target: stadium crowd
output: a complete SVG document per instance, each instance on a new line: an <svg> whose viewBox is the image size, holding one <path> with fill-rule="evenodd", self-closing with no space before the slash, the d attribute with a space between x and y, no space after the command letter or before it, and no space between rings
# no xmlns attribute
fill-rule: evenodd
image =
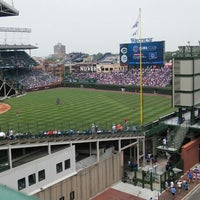
<svg viewBox="0 0 200 200"><path fill-rule="evenodd" d="M17 83L17 87L23 88L23 90L29 90L37 88L49 86L55 84L60 83L60 77L55 76L51 73L47 73L41 70L32 68L16 68L14 69L8 69L4 71L4 78L8 81L13 85ZM75 72L71 74L66 79L71 82L77 80L80 82L84 82L88 80L95 80L96 83L100 84L125 85L140 85L140 68L133 68L127 71L110 72L108 73L103 72L99 73L93 72L78 72L80 73ZM165 87L171 84L172 74L172 70L169 66L157 67L153 66L149 66L142 69L143 86Z"/></svg>
<svg viewBox="0 0 200 200"><path fill-rule="evenodd" d="M20 67L28 67L37 66L37 65L36 61L32 58L24 51L1 51L0 54L0 67L3 68L11 68Z"/></svg>
<svg viewBox="0 0 200 200"><path fill-rule="evenodd" d="M127 85L139 85L140 83L140 69L138 68L134 68L130 70L125 72L118 72L100 73L96 73L94 72L90 73L82 72L78 73L74 73L70 75L70 81L77 80L77 78L80 82L89 79L95 79L97 83L102 84L106 84ZM171 84L172 74L172 69L167 66L159 67L152 66L148 66L148 67L142 69L143 81L143 86L144 86L165 87L170 84Z"/></svg>
<svg viewBox="0 0 200 200"><path fill-rule="evenodd" d="M25 73L19 75L19 83L23 85L26 89L27 90L35 88L37 88L51 85L52 84L60 82L60 77L54 76L53 74L49 73L45 73L40 70L32 70L27 73L23 74Z"/></svg>
<svg viewBox="0 0 200 200"><path fill-rule="evenodd" d="M34 68L30 69L23 69L25 68L21 69L8 70L4 72L4 76L7 81L12 85L14 85L17 83L18 86L15 87L19 88L17 87L23 88L23 90L29 90L31 89L43 87L58 83L60 83L60 77L55 76L51 73L46 73L41 70L35 69Z"/></svg>

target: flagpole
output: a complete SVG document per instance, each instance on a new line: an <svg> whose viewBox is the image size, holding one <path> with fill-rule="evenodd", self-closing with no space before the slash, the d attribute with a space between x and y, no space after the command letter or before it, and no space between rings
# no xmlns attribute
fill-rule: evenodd
<svg viewBox="0 0 200 200"><path fill-rule="evenodd" d="M142 36L141 29L141 7L139 10L139 35L140 51L140 125L142 128L143 122L143 84L142 69L142 38L141 34Z"/></svg>

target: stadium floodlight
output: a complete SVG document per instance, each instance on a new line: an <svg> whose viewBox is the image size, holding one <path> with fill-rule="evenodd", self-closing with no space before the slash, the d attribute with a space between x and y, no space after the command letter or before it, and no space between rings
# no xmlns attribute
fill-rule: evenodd
<svg viewBox="0 0 200 200"><path fill-rule="evenodd" d="M0 32L20 32L27 33L31 33L31 29L29 28L24 28L10 27L0 27Z"/></svg>

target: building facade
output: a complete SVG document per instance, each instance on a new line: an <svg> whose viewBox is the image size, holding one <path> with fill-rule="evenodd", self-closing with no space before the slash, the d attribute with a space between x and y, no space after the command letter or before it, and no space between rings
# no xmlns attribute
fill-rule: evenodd
<svg viewBox="0 0 200 200"><path fill-rule="evenodd" d="M54 46L54 55L58 58L63 58L65 55L66 54L65 45L63 45L60 43L58 43L58 44Z"/></svg>

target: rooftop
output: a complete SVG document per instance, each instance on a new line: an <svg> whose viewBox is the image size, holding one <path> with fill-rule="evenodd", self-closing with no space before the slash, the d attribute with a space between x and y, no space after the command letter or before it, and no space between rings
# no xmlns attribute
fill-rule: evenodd
<svg viewBox="0 0 200 200"><path fill-rule="evenodd" d="M11 6L2 0L0 0L0 17L15 16L19 15L19 11L12 6Z"/></svg>

